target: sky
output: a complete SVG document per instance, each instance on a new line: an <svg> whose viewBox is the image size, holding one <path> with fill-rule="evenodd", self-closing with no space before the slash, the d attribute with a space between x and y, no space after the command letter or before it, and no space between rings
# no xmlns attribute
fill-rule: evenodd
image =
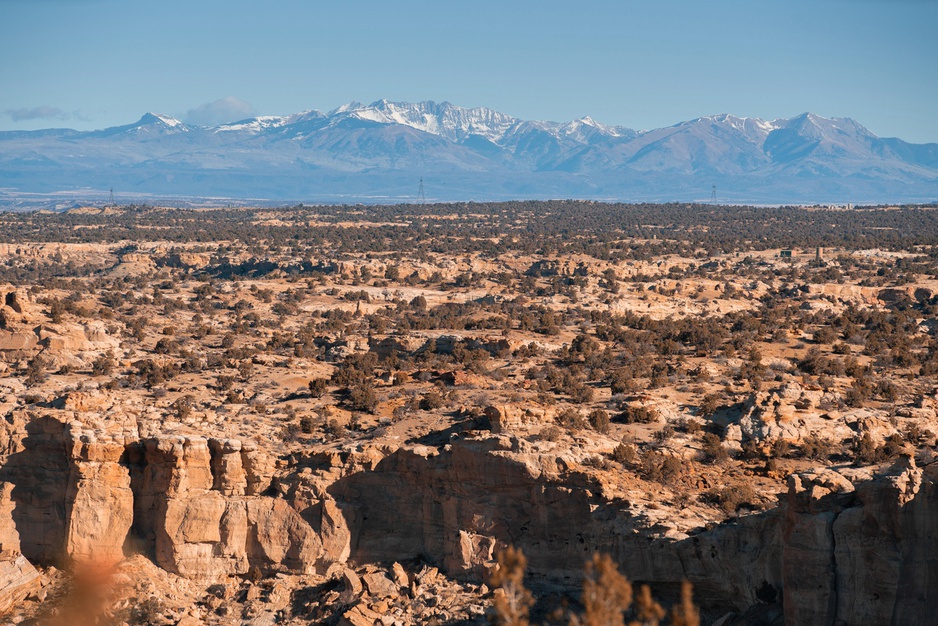
<svg viewBox="0 0 938 626"><path fill-rule="evenodd" d="M0 130L64 127L86 130L131 123L150 110L204 126L260 115L285 115L309 109L328 111L350 101L447 101L465 107L485 106L523 119L567 121L588 115L598 121L643 131L718 112L774 120L808 111L827 117L852 117L879 136L938 143L938 0L690 0L470 1L358 0L353 3L306 0L270 0L264 3L239 0L0 0Z"/></svg>

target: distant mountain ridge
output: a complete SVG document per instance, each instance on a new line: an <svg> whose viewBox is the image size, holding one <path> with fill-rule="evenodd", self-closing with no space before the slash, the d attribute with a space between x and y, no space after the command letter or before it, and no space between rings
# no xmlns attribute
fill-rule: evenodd
<svg viewBox="0 0 938 626"><path fill-rule="evenodd" d="M564 123L522 120L487 108L464 108L445 102L404 103L382 100L366 105L354 101L327 113L311 110L287 116L263 116L210 127L192 126L165 115L148 113L132 124L86 132L63 129L0 132L0 186L9 198L24 194L77 194L113 188L126 196L247 198L290 201L414 201L421 178L429 200L492 200L563 197L611 200L708 201L715 185L719 201L770 203L817 202L918 202L938 200L938 144L911 144L895 138L880 138L850 118L827 119L810 113L769 121L723 114L703 117L646 132L602 124L588 117Z"/></svg>

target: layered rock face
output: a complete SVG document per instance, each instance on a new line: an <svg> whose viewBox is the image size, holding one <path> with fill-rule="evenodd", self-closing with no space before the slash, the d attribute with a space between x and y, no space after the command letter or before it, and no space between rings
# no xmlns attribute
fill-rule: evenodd
<svg viewBox="0 0 938 626"><path fill-rule="evenodd" d="M135 433L100 433L45 417L28 422L23 439L7 443L10 453L0 472L0 537L4 548L16 549L34 563L113 562L138 549L152 555L159 566L186 577L205 578L247 573L251 568L308 571L326 567L336 559L324 547L321 538L285 500L262 495L271 482L258 451L237 441L181 437L137 439ZM339 554L348 549L341 545L336 549Z"/></svg>
<svg viewBox="0 0 938 626"><path fill-rule="evenodd" d="M452 576L479 579L491 564L498 548L510 544L520 547L528 558L528 571L535 581L555 587L578 586L584 562L596 551L611 554L631 579L654 582L662 590L686 578L694 582L699 597L713 612L740 611L760 602L766 589L781 589L783 582L780 529L782 517L778 511L742 518L737 525L721 527L689 537L682 533L668 538L650 530L640 514L631 510L628 502L606 495L607 485L577 470L576 460L550 451L534 449L525 439L505 436L460 439L441 450L424 447L397 450L374 464L371 471L350 472L326 488L347 514L352 534L352 560L359 562L387 562L419 555L441 565Z"/></svg>
<svg viewBox="0 0 938 626"><path fill-rule="evenodd" d="M909 458L893 467L890 473L876 480L853 483L834 471L823 471L792 477L783 529L784 546L784 602L787 623L848 624L860 623L899 624L930 624L938 613L938 599L933 591L938 587L938 468L935 463L920 469Z"/></svg>
<svg viewBox="0 0 938 626"><path fill-rule="evenodd" d="M296 469L277 473L265 455L240 440L174 436L139 438L134 430L110 431L19 413L2 430L3 465L0 471L0 547L4 555L0 581L0 601L7 602L31 588L37 575L30 564L115 561L137 551L148 555L164 570L205 582L254 572L335 573L337 563L385 563L423 557L454 577L482 579L500 545L515 544L528 556L531 581L568 587L577 584L583 562L595 551L611 553L628 576L663 590L685 578L694 582L698 601L713 615L781 601L788 624L888 623L925 625L938 609L933 589L938 585L938 463L921 468L908 459L877 479L864 471L823 469L791 476L789 493L780 507L707 530L661 533L597 474L586 473L575 457L512 435L466 434L441 447L414 445L397 449L375 446L344 450L299 460Z"/></svg>
<svg viewBox="0 0 938 626"><path fill-rule="evenodd" d="M13 289L5 292L0 292L0 356L5 352L14 352L28 350L35 347L38 342L38 338L32 330L25 327L25 322L31 319L27 311L28 307L28 297L23 289Z"/></svg>
<svg viewBox="0 0 938 626"><path fill-rule="evenodd" d="M555 458L520 451L518 438L498 437L454 442L450 449L438 453L434 447L400 450L381 460L372 471L354 473L336 482L327 489L345 510L353 507L355 514L350 523L354 540L352 558L360 562L397 560L403 555L424 555L443 565L448 573L459 576L479 576L492 559L496 546L517 542L529 553L532 571L560 582L576 578L584 560L595 550L609 551L614 534L612 527L601 531L591 504L596 501L590 490L554 480L561 473ZM607 519L613 519L617 513L611 510Z"/></svg>
<svg viewBox="0 0 938 626"><path fill-rule="evenodd" d="M71 469L69 454L69 442L65 434L65 424L50 418L34 418L21 412L14 414L14 422L10 431L11 438L3 447L11 452L0 470L0 480L9 487L3 491L11 498L2 508L10 513L10 517L0 520L0 527L4 528L4 535L14 536L20 550L32 563L61 563L68 534L66 511Z"/></svg>
<svg viewBox="0 0 938 626"><path fill-rule="evenodd" d="M138 535L154 542L157 563L168 570L185 576L207 578L229 574L245 574L254 566L262 571L279 568L303 572L326 568L333 561L319 536L285 500L261 495L271 480L257 472L262 464L254 448L244 447L238 440L209 440L190 438L149 439L142 442L142 463L133 470L138 480L136 517L141 522L134 528Z"/></svg>
<svg viewBox="0 0 938 626"><path fill-rule="evenodd" d="M125 450L125 434L98 434L92 431L84 431L77 424L66 429L66 457L69 463L65 497L65 554L71 559L77 561L101 560L107 562L120 560L123 556L123 546L134 515L130 476L122 462Z"/></svg>
<svg viewBox="0 0 938 626"><path fill-rule="evenodd" d="M358 562L390 561L419 555L441 565L451 576L478 577L490 563L496 547L509 543L521 547L528 557L532 579L568 586L580 577L580 566L594 550L611 553L631 579L649 582L660 591L685 578L694 582L696 598L714 616L726 611L744 612L755 606L782 603L787 624L821 624L860 623L927 624L936 611L934 562L938 562L938 465L917 468L909 459L877 479L864 470L820 470L793 476L780 507L694 534L663 537L655 533L622 501L605 497L604 486L579 473L567 471L572 461L526 448L524 440L502 436L457 440L443 449L427 448L401 449L359 468L350 456L342 470L338 459L317 474L344 513L352 534L351 559Z"/></svg>

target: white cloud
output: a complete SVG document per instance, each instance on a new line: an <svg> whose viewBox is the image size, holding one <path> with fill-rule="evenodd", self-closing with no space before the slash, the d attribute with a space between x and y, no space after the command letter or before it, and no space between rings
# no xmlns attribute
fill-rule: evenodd
<svg viewBox="0 0 938 626"><path fill-rule="evenodd" d="M188 111L185 121L191 124L206 126L212 126L240 120L255 116L254 107L249 103L234 97L229 96L210 103L204 104Z"/></svg>
<svg viewBox="0 0 938 626"><path fill-rule="evenodd" d="M38 119L68 119L68 114L58 108L46 105L30 108L7 109L3 112L15 122Z"/></svg>

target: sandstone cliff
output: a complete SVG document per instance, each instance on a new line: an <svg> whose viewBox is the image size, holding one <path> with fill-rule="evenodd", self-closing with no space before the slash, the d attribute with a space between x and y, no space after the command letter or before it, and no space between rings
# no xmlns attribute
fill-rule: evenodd
<svg viewBox="0 0 938 626"><path fill-rule="evenodd" d="M514 543L528 555L533 584L569 588L579 581L580 565L595 551L611 553L628 576L666 591L685 577L695 584L698 600L711 616L781 603L787 624L889 623L926 624L935 613L933 562L937 562L938 470L934 464L918 468L910 458L875 479L868 471L824 469L792 476L782 506L709 528L691 528L649 523L651 511L634 506L573 453L506 434L465 432L444 446L360 446L293 460L293 469L278 472L259 450L238 440L172 436L140 438L133 429L110 430L18 412L3 431L4 460L0 474L0 542L5 556L0 574L0 607L29 592L38 577L29 562L45 565L113 561L141 552L169 572L207 583L234 575L285 573L335 575L343 564L390 563L418 558L435 563L452 577L482 580L499 546Z"/></svg>

